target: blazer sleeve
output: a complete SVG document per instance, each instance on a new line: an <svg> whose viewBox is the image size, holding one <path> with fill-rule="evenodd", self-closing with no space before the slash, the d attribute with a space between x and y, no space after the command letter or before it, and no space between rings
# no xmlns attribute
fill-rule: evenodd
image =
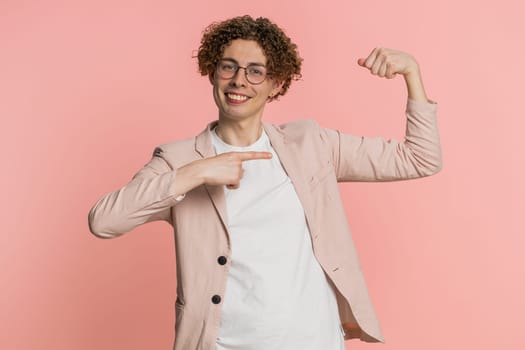
<svg viewBox="0 0 525 350"><path fill-rule="evenodd" d="M89 212L88 219L90 231L95 235L101 238L113 238L121 235L144 223L163 219L173 225L170 208L181 200L174 191L174 184L176 180L176 169L172 169L163 157L163 151L162 147L156 147L151 160L139 171L133 176L130 182L123 187L105 195L96 202Z"/></svg>
<svg viewBox="0 0 525 350"><path fill-rule="evenodd" d="M437 120L437 104L432 101L428 103L408 99L406 109L407 122L406 127L405 139L401 141L376 137L365 137L345 134L335 130L323 129L325 136L330 148L338 181L391 181L411 179L432 175L440 171L442 167L442 159Z"/></svg>

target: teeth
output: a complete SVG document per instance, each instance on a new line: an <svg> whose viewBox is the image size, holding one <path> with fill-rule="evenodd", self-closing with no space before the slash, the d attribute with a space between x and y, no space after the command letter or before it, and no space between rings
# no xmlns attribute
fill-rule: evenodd
<svg viewBox="0 0 525 350"><path fill-rule="evenodd" d="M247 99L248 98L247 96L243 96L230 93L228 93L227 96L231 99L239 101L243 101Z"/></svg>

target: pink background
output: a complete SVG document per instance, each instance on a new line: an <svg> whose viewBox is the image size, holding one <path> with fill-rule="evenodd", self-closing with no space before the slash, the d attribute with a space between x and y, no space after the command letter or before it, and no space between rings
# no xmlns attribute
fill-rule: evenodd
<svg viewBox="0 0 525 350"><path fill-rule="evenodd" d="M341 185L348 216L370 291L387 341L385 345L347 341L348 349L497 349L524 350L524 229L518 224L524 217L523 140L523 9L519 1L501 0L489 6L478 1L294 1L272 0L248 2L140 0L42 1L1 0L0 7L0 97L2 168L1 174L0 311L0 349L171 349L174 334L175 266L173 235L167 223L147 224L116 240L100 240L88 233L87 211L103 194L123 186L149 159L155 145L198 133L217 114L208 80L199 76L192 55L198 47L202 29L210 22L241 14L268 16L280 24L298 45L304 60L304 80L294 83L288 95L266 108L267 121L282 122L300 118L316 118L322 125L356 134L402 138L406 92L402 77L391 80L376 78L355 63L378 45L410 52L420 64L428 96L438 102L445 169L434 177L409 182Z"/></svg>

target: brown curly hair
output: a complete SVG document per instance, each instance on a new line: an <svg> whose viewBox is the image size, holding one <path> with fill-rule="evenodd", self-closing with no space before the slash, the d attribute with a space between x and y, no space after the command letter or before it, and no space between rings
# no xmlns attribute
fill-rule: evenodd
<svg viewBox="0 0 525 350"><path fill-rule="evenodd" d="M199 71L203 76L207 75L211 77L215 71L216 65L221 58L225 48L235 39L253 40L257 42L261 47L267 59L267 65L268 71L274 80L284 83L279 93L268 99L271 101L275 99L280 95L284 95L288 89L292 80L297 80L301 78L301 68L302 58L298 55L297 45L293 43L289 37L275 24L268 19L261 17L254 19L248 15L233 18L220 22L213 23L204 30L197 56L198 60Z"/></svg>

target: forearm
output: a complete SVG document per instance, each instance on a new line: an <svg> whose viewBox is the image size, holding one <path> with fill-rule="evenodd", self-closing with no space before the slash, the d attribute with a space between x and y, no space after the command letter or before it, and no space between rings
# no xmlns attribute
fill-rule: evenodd
<svg viewBox="0 0 525 350"><path fill-rule="evenodd" d="M121 235L144 223L157 220L165 220L171 223L170 208L183 199L185 194L194 188L204 183L202 175L202 167L199 161L190 163L173 171L167 167L161 168L162 161L155 157L150 165L144 168L130 183L118 190L104 195L93 207L88 215L90 231L100 238L113 238ZM153 165L155 170L151 171ZM156 172L164 172L160 174Z"/></svg>
<svg viewBox="0 0 525 350"><path fill-rule="evenodd" d="M180 195L187 192L188 175L183 171L180 175L178 170L174 170L161 156L163 149L158 148L152 159L137 173L128 184L118 190L105 195L97 201L90 211L88 216L90 231L100 238L110 238L119 236L146 222L161 220L171 222L170 208L181 200Z"/></svg>
<svg viewBox="0 0 525 350"><path fill-rule="evenodd" d="M420 102L431 102L426 95L424 88L420 70L418 65L404 75L403 74L405 81L407 87L408 98Z"/></svg>
<svg viewBox="0 0 525 350"><path fill-rule="evenodd" d="M170 222L170 207L176 203L176 194L174 193L172 184L176 182L176 173L171 171L161 174L147 173L144 171L140 177L135 178L129 183L118 190L112 192L105 195L97 201L90 211L88 217L90 230L95 235L102 238L113 238L121 235L144 223L157 220L164 220Z"/></svg>

